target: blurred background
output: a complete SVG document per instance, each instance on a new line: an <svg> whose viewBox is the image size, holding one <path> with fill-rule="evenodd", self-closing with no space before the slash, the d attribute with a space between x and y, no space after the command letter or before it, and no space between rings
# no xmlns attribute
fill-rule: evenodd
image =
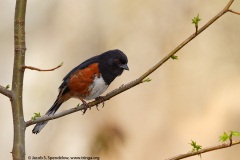
<svg viewBox="0 0 240 160"><path fill-rule="evenodd" d="M200 35L177 53L178 60L170 60L150 76L151 82L142 84L119 95L106 102L104 108L99 107L100 112L94 108L83 115L79 112L52 121L37 135L33 135L31 131L33 126L28 127L26 131L26 156L78 156L98 156L101 160L166 159L191 150L190 143L192 139L204 147L220 144L219 136L226 132L233 130L240 131L240 27L240 16L228 12ZM52 68L63 62L65 63L62 67L52 72L25 71L23 98L25 121L30 120L35 112L45 113L55 100L63 77L74 67L88 58L111 49L120 49L128 56L130 71L126 71L111 84L106 93L137 78L160 60L196 30L190 20L199 13L201 20L199 26L203 25L224 8L229 0L178 0L151 0L147 1L141 0L136 1L122 0L55 0L41 1L34 0L28 1L26 19L26 64L44 69ZM13 41L13 29L15 1L0 0L0 65L0 84L4 86L11 84L14 46ZM11 159L13 132L11 107L9 99L0 94L0 155L6 159ZM202 155L203 159L238 160L240 146L235 146L230 148L209 153ZM60 111L69 109L76 106L80 101L76 99L71 99L61 107ZM236 0L231 8L239 9L240 1ZM200 157L193 157L188 159L200 159Z"/></svg>

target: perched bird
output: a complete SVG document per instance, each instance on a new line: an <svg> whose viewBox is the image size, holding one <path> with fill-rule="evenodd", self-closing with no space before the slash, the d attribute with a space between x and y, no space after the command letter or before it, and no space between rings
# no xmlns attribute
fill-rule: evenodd
<svg viewBox="0 0 240 160"><path fill-rule="evenodd" d="M85 61L76 67L71 70L63 79L63 81L59 88L59 93L54 103L51 108L47 111L45 115L49 116L54 115L61 105L65 102L71 98L77 98L82 101L84 105L88 105L85 100L89 100L98 98L108 87L114 79L122 74L124 70L129 70L128 65L127 66L128 61L127 57L122 51L115 49L117 50L110 50L99 55L93 57ZM42 129L47 123L49 121L45 121L36 124L32 131L35 134L39 133Z"/></svg>

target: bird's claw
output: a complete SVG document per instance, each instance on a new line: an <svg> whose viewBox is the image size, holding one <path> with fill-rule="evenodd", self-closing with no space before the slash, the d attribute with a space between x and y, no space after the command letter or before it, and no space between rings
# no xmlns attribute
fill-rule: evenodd
<svg viewBox="0 0 240 160"><path fill-rule="evenodd" d="M85 114L88 108L91 109L86 101L82 100L84 108L82 109L83 115Z"/></svg>
<svg viewBox="0 0 240 160"><path fill-rule="evenodd" d="M102 109L104 106L104 99L105 101L104 97L100 96L98 97L94 100L100 101L101 104L102 102ZM99 112L98 105L100 104L96 104L96 108Z"/></svg>

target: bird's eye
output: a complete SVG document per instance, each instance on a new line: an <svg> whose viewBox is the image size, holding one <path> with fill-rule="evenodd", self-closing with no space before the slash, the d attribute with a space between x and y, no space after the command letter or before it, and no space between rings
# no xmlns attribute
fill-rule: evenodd
<svg viewBox="0 0 240 160"><path fill-rule="evenodd" d="M120 62L120 60L119 59L115 59L115 61L118 65Z"/></svg>

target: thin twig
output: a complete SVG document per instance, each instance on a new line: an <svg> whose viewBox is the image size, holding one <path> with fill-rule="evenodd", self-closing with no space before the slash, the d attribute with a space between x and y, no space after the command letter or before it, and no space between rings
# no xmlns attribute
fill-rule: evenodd
<svg viewBox="0 0 240 160"><path fill-rule="evenodd" d="M200 150L199 151L191 152L184 154L179 155L172 158L166 159L167 160L178 160L189 157L202 154L203 153L209 152L212 151L221 149L230 147L234 145L240 144L240 141L235 141L237 142L232 142L232 144L231 145L226 143L223 143L223 144L210 147L207 147Z"/></svg>
<svg viewBox="0 0 240 160"><path fill-rule="evenodd" d="M232 11L234 10L229 9L228 11L238 15L240 15L240 12Z"/></svg>
<svg viewBox="0 0 240 160"><path fill-rule="evenodd" d="M168 60L169 58L175 54L183 47L197 36L207 28L219 18L225 14L229 9L234 0L230 0L223 10L221 11L214 17L202 27L198 30L197 34L195 33L194 33L188 38L184 41L172 51L167 55L160 61L154 66L146 72L141 76L135 80L114 90L109 93L105 96L103 98L104 101L106 101L119 94L125 91L142 83L143 83L144 79L152 73ZM31 120L27 121L26 124L27 127L33 124L34 124L48 120L50 120L62 117L63 116L82 110L84 110L84 106L82 105L76 107L62 112L54 115L53 116L45 117L38 118L38 119L33 121ZM101 103L103 101L96 100L88 103L89 108Z"/></svg>
<svg viewBox="0 0 240 160"><path fill-rule="evenodd" d="M195 35L199 34L198 33L198 25L196 25L195 27L196 31L195 29Z"/></svg>
<svg viewBox="0 0 240 160"><path fill-rule="evenodd" d="M12 96L12 91L7 89L5 89L7 88L0 85L0 93L10 98L11 100Z"/></svg>
<svg viewBox="0 0 240 160"><path fill-rule="evenodd" d="M39 71L53 71L59 68L64 64L62 62L61 64L54 68L50 69L41 69L31 66L23 66L23 69L29 69Z"/></svg>

